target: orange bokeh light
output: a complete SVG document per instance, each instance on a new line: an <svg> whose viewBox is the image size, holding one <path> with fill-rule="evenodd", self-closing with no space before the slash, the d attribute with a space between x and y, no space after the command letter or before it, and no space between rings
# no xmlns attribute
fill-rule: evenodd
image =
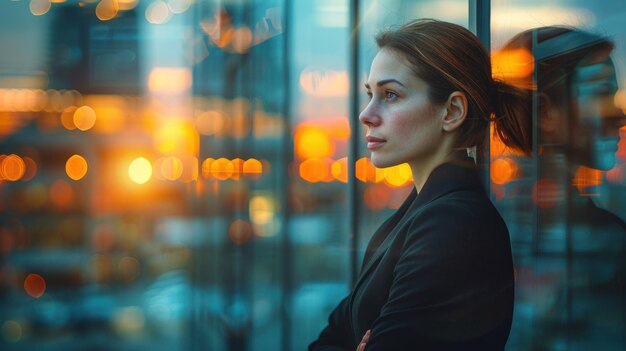
<svg viewBox="0 0 626 351"><path fill-rule="evenodd" d="M253 158L246 160L243 165L243 173L250 176L254 178L260 176L263 172L263 167L262 163L258 160Z"/></svg>
<svg viewBox="0 0 626 351"><path fill-rule="evenodd" d="M179 179L183 172L183 164L181 160L176 157L171 156L165 158L161 163L160 167L161 175L166 179L172 181Z"/></svg>
<svg viewBox="0 0 626 351"><path fill-rule="evenodd" d="M334 178L342 182L347 183L348 179L348 170L347 157L343 157L343 158L333 162L331 166L331 173Z"/></svg>
<svg viewBox="0 0 626 351"><path fill-rule="evenodd" d="M16 181L22 178L25 172L26 168L25 162L20 156L13 154L7 156L0 159L0 173L0 177L10 181Z"/></svg>
<svg viewBox="0 0 626 351"><path fill-rule="evenodd" d="M309 182L315 183L316 182L326 182L332 180L330 169L331 165L331 160L327 159L315 158L311 158L302 162L299 166L299 173L301 178Z"/></svg>
<svg viewBox="0 0 626 351"><path fill-rule="evenodd" d="M118 0L101 0L99 4L96 7L96 14L97 18L103 21L109 20L115 18L119 11L119 7Z"/></svg>
<svg viewBox="0 0 626 351"><path fill-rule="evenodd" d="M44 278L40 275L33 273L29 273L26 277L24 281L24 288L27 294L34 298L38 298L42 296L45 292L46 288L46 283Z"/></svg>
<svg viewBox="0 0 626 351"><path fill-rule="evenodd" d="M24 157L23 160L25 164L25 172L21 178L22 180L27 181L33 179L37 172L37 165L35 161L31 158L29 157Z"/></svg>
<svg viewBox="0 0 626 351"><path fill-rule="evenodd" d="M602 184L603 171L583 166L579 166L571 183L578 189L580 196L598 196L594 193L586 193L587 188L593 187Z"/></svg>
<svg viewBox="0 0 626 351"><path fill-rule="evenodd" d="M301 89L308 94L315 96L327 97L336 96L347 96L349 89L349 77L347 72L343 71L328 71L306 68L301 72L299 80Z"/></svg>
<svg viewBox="0 0 626 351"><path fill-rule="evenodd" d="M333 143L332 143L328 134L324 129L315 126L301 125L296 128L294 140L296 156L302 160L312 158L320 158L331 157L335 151Z"/></svg>
<svg viewBox="0 0 626 351"><path fill-rule="evenodd" d="M211 175L217 179L223 180L227 179L232 176L233 172L235 172L235 166L232 161L225 158L220 158L210 163L210 169Z"/></svg>
<svg viewBox="0 0 626 351"><path fill-rule="evenodd" d="M491 57L492 69L492 76L495 78L523 88L528 88L532 86L532 74L534 70L534 57L528 49L524 48L515 48L517 49L501 50L493 53Z"/></svg>
<svg viewBox="0 0 626 351"><path fill-rule="evenodd" d="M88 165L86 161L82 156L78 155L72 155L66 163L66 172L68 177L74 180L79 180L83 178L87 172L88 168Z"/></svg>
<svg viewBox="0 0 626 351"><path fill-rule="evenodd" d="M498 158L491 161L490 170L490 176L493 183L501 185L509 182L515 179L517 175L518 169L516 162L512 159L508 158Z"/></svg>
<svg viewBox="0 0 626 351"><path fill-rule="evenodd" d="M94 125L96 121L96 114L93 108L89 106L81 106L75 110L73 117L73 123L79 130L84 131L91 129Z"/></svg>

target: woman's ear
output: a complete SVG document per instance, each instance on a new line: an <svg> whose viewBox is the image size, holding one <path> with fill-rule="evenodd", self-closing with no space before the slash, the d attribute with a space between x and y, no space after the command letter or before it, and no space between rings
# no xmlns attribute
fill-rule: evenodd
<svg viewBox="0 0 626 351"><path fill-rule="evenodd" d="M446 103L445 113L442 120L443 125L442 126L443 130L447 132L451 132L457 129L464 121L467 115L467 99L464 93L459 91L454 91L456 92L451 93Z"/></svg>

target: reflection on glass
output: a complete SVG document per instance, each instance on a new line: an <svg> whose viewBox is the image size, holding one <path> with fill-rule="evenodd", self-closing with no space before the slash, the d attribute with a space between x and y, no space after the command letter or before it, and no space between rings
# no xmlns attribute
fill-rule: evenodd
<svg viewBox="0 0 626 351"><path fill-rule="evenodd" d="M603 208L601 198L608 172L619 166L617 156L620 129L626 122L623 113L614 102L618 89L618 77L612 56L614 45L608 38L569 27L549 26L525 31L514 36L494 56L494 73L516 85L533 90L535 102L537 149L533 164L514 156L496 157L492 160L492 185L502 206L515 201L522 206L523 200L513 198L515 191L530 190L537 235L532 237L529 232L517 232L518 242L531 239L531 251L518 250L518 312L519 328L513 332L513 341L522 346L533 349L582 349L597 348L616 351L624 346L626 325L626 290L622 282L626 277L626 223L623 216ZM526 172L536 176L533 184L522 184L520 175ZM517 341L516 335L525 335L523 341ZM522 164L519 170L516 161Z"/></svg>

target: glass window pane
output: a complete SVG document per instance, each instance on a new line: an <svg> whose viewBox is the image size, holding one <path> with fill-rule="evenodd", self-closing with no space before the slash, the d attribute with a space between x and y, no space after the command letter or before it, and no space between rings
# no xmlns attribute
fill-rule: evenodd
<svg viewBox="0 0 626 351"><path fill-rule="evenodd" d="M517 287L514 325L509 344L510 349L558 349L579 350L590 349L619 350L625 343L626 317L624 306L624 287L626 228L624 207L626 196L624 173L623 137L625 120L623 96L626 36L621 22L626 12L626 6L621 0L598 3L532 1L528 2L494 1L492 5L492 41L494 75L513 84L531 91L534 97L534 131L537 142L535 156L528 158L513 154L503 149L498 141L492 139L491 160L491 187L496 203L509 225L517 267Z"/></svg>

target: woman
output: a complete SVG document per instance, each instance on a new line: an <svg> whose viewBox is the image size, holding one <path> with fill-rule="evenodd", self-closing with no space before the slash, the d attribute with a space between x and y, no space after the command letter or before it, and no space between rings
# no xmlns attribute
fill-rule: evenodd
<svg viewBox="0 0 626 351"><path fill-rule="evenodd" d="M465 28L453 24L432 20L417 20L376 36L376 41L380 49L372 63L366 86L370 101L359 117L366 129L366 139L372 162L378 167L387 167L406 162L411 166L415 188L395 214L374 233L367 248L360 276L353 290L330 315L328 325L308 350L502 350L508 337L512 318L514 285L513 268L508 231L504 222L486 195L468 150L481 147L490 120L495 122L495 130L507 145L529 153L530 147L528 98L522 91L492 80L489 56L477 38Z"/></svg>

